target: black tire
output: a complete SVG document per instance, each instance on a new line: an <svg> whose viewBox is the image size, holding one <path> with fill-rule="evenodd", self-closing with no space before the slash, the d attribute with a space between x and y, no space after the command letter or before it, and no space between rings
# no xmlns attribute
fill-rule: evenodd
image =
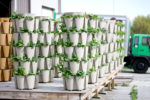
<svg viewBox="0 0 150 100"><path fill-rule="evenodd" d="M133 64L133 68L135 73L146 73L148 69L148 62L144 59L137 59Z"/></svg>

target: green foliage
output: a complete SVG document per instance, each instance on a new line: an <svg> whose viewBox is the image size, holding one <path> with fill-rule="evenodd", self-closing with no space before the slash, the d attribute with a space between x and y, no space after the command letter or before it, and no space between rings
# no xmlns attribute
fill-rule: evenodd
<svg viewBox="0 0 150 100"><path fill-rule="evenodd" d="M97 53L95 56L97 58L101 57L101 55Z"/></svg>
<svg viewBox="0 0 150 100"><path fill-rule="evenodd" d="M35 74L31 72L27 75L32 76L36 75Z"/></svg>
<svg viewBox="0 0 150 100"><path fill-rule="evenodd" d="M75 33L78 32L76 28L77 27L71 27L69 30L69 32Z"/></svg>
<svg viewBox="0 0 150 100"><path fill-rule="evenodd" d="M41 42L41 46L48 46L48 43L46 42L42 43Z"/></svg>
<svg viewBox="0 0 150 100"><path fill-rule="evenodd" d="M87 32L89 32L83 28L84 29L79 30L80 33Z"/></svg>
<svg viewBox="0 0 150 100"><path fill-rule="evenodd" d="M127 33L123 31L117 31L117 33L116 31L117 35L125 35Z"/></svg>
<svg viewBox="0 0 150 100"><path fill-rule="evenodd" d="M120 43L126 42L125 41L125 39L120 39L115 42Z"/></svg>
<svg viewBox="0 0 150 100"><path fill-rule="evenodd" d="M33 33L40 33L40 30L38 28L37 30L33 30Z"/></svg>
<svg viewBox="0 0 150 100"><path fill-rule="evenodd" d="M74 62L78 62L79 64L80 61L77 56L76 54L73 54L72 60L71 58L70 61Z"/></svg>
<svg viewBox="0 0 150 100"><path fill-rule="evenodd" d="M50 21L50 19L42 19L42 21Z"/></svg>
<svg viewBox="0 0 150 100"><path fill-rule="evenodd" d="M116 22L115 24L120 27L125 27L125 25L121 22Z"/></svg>
<svg viewBox="0 0 150 100"><path fill-rule="evenodd" d="M131 35L135 33L138 34L136 33L145 34L150 34L150 15L146 16L138 16L134 19L133 24L131 28Z"/></svg>
<svg viewBox="0 0 150 100"><path fill-rule="evenodd" d="M89 19L91 19L98 20L99 18L99 16L97 15L88 15Z"/></svg>
<svg viewBox="0 0 150 100"><path fill-rule="evenodd" d="M58 35L62 33L57 30L50 32L53 33L56 35Z"/></svg>
<svg viewBox="0 0 150 100"><path fill-rule="evenodd" d="M63 43L63 46L68 47L72 47L73 46L73 42L70 41L70 39L67 39L65 43Z"/></svg>
<svg viewBox="0 0 150 100"><path fill-rule="evenodd" d="M78 77L84 77L85 75L85 73L83 71L79 70L78 71L75 76Z"/></svg>
<svg viewBox="0 0 150 100"><path fill-rule="evenodd" d="M15 46L15 41L11 41L10 44L13 46Z"/></svg>
<svg viewBox="0 0 150 100"><path fill-rule="evenodd" d="M25 62L29 62L30 61L30 57L29 59L25 54L21 60L21 61Z"/></svg>
<svg viewBox="0 0 150 100"><path fill-rule="evenodd" d="M96 67L92 67L90 70L90 72L97 71Z"/></svg>
<svg viewBox="0 0 150 100"><path fill-rule="evenodd" d="M14 70L14 75L21 76L23 76L28 75L24 72L25 70L25 68L20 66L18 66L18 70Z"/></svg>
<svg viewBox="0 0 150 100"><path fill-rule="evenodd" d="M61 71L63 76L65 80L72 77L73 73L72 70L67 69L69 68L62 68L62 70Z"/></svg>
<svg viewBox="0 0 150 100"><path fill-rule="evenodd" d="M97 48L95 47L99 46L99 41L96 41L96 39L94 37L90 43L90 46L93 48Z"/></svg>
<svg viewBox="0 0 150 100"><path fill-rule="evenodd" d="M26 45L29 47L33 47L37 44L32 43L34 42L30 42Z"/></svg>
<svg viewBox="0 0 150 100"><path fill-rule="evenodd" d="M83 18L85 16L81 15L74 15L74 18Z"/></svg>
<svg viewBox="0 0 150 100"><path fill-rule="evenodd" d="M32 58L32 62L36 62L40 59L34 57Z"/></svg>
<svg viewBox="0 0 150 100"><path fill-rule="evenodd" d="M51 44L54 45L63 45L63 43L62 39L57 40L59 41L55 41Z"/></svg>
<svg viewBox="0 0 150 100"><path fill-rule="evenodd" d="M38 40L36 44L36 47L40 47L41 45L40 41Z"/></svg>
<svg viewBox="0 0 150 100"><path fill-rule="evenodd" d="M87 31L90 33L94 34L100 32L100 28L94 28L88 27Z"/></svg>
<svg viewBox="0 0 150 100"><path fill-rule="evenodd" d="M24 45L23 40L18 40L15 44L14 46L19 47L24 47Z"/></svg>
<svg viewBox="0 0 150 100"><path fill-rule="evenodd" d="M88 59L94 58L94 57L90 52L88 55Z"/></svg>
<svg viewBox="0 0 150 100"><path fill-rule="evenodd" d="M20 61L21 59L21 57L20 56L16 56L12 55L10 56L12 60L16 61Z"/></svg>
<svg viewBox="0 0 150 100"><path fill-rule="evenodd" d="M83 43L79 43L78 42L77 47L84 47L86 45L81 44Z"/></svg>
<svg viewBox="0 0 150 100"><path fill-rule="evenodd" d="M25 19L28 20L33 20L33 17L29 16L26 16Z"/></svg>
<svg viewBox="0 0 150 100"><path fill-rule="evenodd" d="M13 19L20 19L24 18L23 14L18 14L15 12L14 11L11 17Z"/></svg>
<svg viewBox="0 0 150 100"><path fill-rule="evenodd" d="M82 58L83 63L84 62L88 62L88 60L84 58Z"/></svg>
<svg viewBox="0 0 150 100"><path fill-rule="evenodd" d="M131 90L131 94L130 92L131 98L133 100L137 100L139 98L137 96L138 92L136 84L135 86L134 84Z"/></svg>
<svg viewBox="0 0 150 100"><path fill-rule="evenodd" d="M74 16L75 15L66 14L60 17L63 18L73 18Z"/></svg>
<svg viewBox="0 0 150 100"><path fill-rule="evenodd" d="M108 42L105 40L101 40L101 44L106 44Z"/></svg>
<svg viewBox="0 0 150 100"><path fill-rule="evenodd" d="M20 31L23 33L28 33L30 31L26 28L19 27Z"/></svg>

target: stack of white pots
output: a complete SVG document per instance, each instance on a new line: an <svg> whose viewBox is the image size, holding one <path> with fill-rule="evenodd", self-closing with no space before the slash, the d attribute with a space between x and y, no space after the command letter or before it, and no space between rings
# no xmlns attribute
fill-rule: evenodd
<svg viewBox="0 0 150 100"><path fill-rule="evenodd" d="M98 74L98 70L97 72L98 67L100 64L100 57L98 47L101 37L100 31L98 28L98 16L94 15L89 16L89 18L85 17L83 13L67 13L62 16L62 18L64 26L62 29L63 33L64 51L64 53L67 57L64 60L64 61L63 65L64 69L62 72L64 81L64 85L65 89L70 90L82 90L87 88L89 82L90 83L95 83L97 82ZM92 17L95 16L97 17ZM89 25L89 29L88 27Z"/></svg>
<svg viewBox="0 0 150 100"><path fill-rule="evenodd" d="M121 65L122 63L123 65L123 53L124 55L123 47L124 39L123 35L119 34L118 34L120 30L124 35L124 32L122 32L124 28L124 24L119 23L122 25L118 26L119 24L114 20L110 20L104 21L104 20L99 22L99 25L103 33L102 37L102 41L100 45L100 53L102 56L102 65L100 67L99 72L99 76L100 78L104 76L104 75L108 73L112 73L113 71L117 69L117 67ZM120 41L119 43L117 42Z"/></svg>
<svg viewBox="0 0 150 100"><path fill-rule="evenodd" d="M60 25L61 25L60 21L56 21L51 19L48 17L36 17L32 14L13 14L12 19L13 17L14 23L14 27L15 31L13 36L14 40L12 43L13 47L13 54L12 58L14 59L14 66L16 70L16 76L15 74L16 84L16 88L21 89L32 89L37 87L38 82L43 82L43 83L52 81L55 75L55 69L59 63L59 55L57 54L61 53L61 50L56 51L55 49L57 49L55 45L56 44L53 44L54 41L58 41L61 38L59 32L60 34ZM18 71L18 66L22 67L24 69L24 73L22 74ZM56 68L56 73L58 72ZM34 84L32 83L36 83L36 84Z"/></svg>

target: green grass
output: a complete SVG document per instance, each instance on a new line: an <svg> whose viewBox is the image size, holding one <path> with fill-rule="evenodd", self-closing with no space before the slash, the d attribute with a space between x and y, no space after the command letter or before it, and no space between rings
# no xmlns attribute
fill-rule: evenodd
<svg viewBox="0 0 150 100"><path fill-rule="evenodd" d="M138 92L137 87L138 86L134 85L133 86L130 93L131 97L131 100L137 100L139 98L137 96Z"/></svg>

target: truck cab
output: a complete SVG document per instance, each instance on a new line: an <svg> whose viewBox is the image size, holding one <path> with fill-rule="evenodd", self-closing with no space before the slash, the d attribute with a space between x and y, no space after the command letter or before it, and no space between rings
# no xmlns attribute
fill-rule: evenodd
<svg viewBox="0 0 150 100"><path fill-rule="evenodd" d="M129 53L127 57L125 57L124 61L126 62L125 66L129 66L133 67L134 71L134 72L139 73L146 73L148 69L148 68L150 65L150 35L142 34L134 34L132 37L131 41L130 42L130 46Z"/></svg>

